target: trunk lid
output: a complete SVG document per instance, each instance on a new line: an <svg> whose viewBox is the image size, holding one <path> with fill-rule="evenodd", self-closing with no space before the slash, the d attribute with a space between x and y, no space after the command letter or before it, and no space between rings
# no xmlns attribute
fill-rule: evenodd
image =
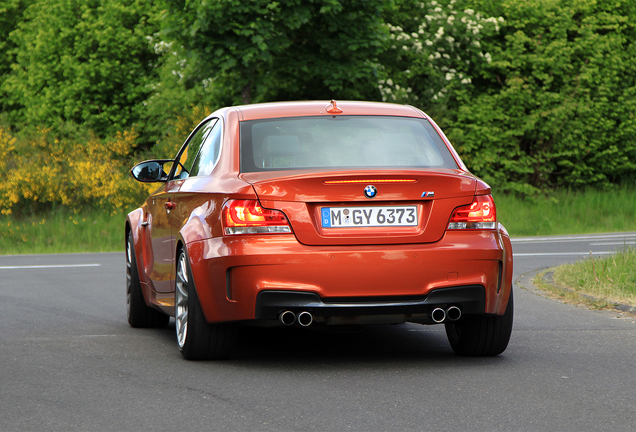
<svg viewBox="0 0 636 432"><path fill-rule="evenodd" d="M440 240L444 234L452 211L459 206L470 204L474 197L477 180L473 175L460 170L448 169L402 171L398 174L393 171L371 171L346 173L338 172L301 172L285 175L280 172L242 173L240 177L252 185L263 207L283 211L289 220L297 240L302 244L315 246L328 245L360 245L430 243ZM372 185L378 193L372 198L365 197L365 189Z"/></svg>

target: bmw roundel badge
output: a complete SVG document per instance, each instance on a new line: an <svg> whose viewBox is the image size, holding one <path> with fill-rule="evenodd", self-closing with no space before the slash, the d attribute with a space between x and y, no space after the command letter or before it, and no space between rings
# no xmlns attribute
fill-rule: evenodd
<svg viewBox="0 0 636 432"><path fill-rule="evenodd" d="M365 197L369 198L370 199L374 198L377 194L377 189L376 187L372 185L369 185L365 187L364 192Z"/></svg>

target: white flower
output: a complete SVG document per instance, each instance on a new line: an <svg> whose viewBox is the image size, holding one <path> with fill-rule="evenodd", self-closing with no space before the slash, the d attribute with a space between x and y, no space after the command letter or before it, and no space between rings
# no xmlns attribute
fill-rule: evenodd
<svg viewBox="0 0 636 432"><path fill-rule="evenodd" d="M461 80L461 83L464 84L470 84L471 82L471 78L465 78Z"/></svg>

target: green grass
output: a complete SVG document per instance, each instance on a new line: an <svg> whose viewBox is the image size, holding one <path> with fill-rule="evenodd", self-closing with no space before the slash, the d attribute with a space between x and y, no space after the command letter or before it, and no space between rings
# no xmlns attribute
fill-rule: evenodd
<svg viewBox="0 0 636 432"><path fill-rule="evenodd" d="M11 216L1 216L0 221L0 255L27 254L124 251L123 229L125 217L122 213L113 214L92 209L77 213L64 209L50 212L46 214L19 217Z"/></svg>
<svg viewBox="0 0 636 432"><path fill-rule="evenodd" d="M552 192L549 196L530 200L494 193L498 217L513 237L606 232L636 231L636 187L625 186L608 192L590 190L583 192L564 191ZM123 251L123 230L125 214L114 214L94 209L76 213L63 209L37 215L19 217L15 216L0 216L0 254L26 254Z"/></svg>
<svg viewBox="0 0 636 432"><path fill-rule="evenodd" d="M589 190L582 192L578 191L565 191L551 192L548 196L534 199L522 199L512 196L493 193L497 207L497 216L513 237L595 233L632 231L636 231L636 185L625 185L608 191Z"/></svg>
<svg viewBox="0 0 636 432"><path fill-rule="evenodd" d="M636 307L636 250L632 247L626 247L623 251L613 255L602 257L590 257L572 264L561 265L553 269L553 277L554 283L549 284L542 281L543 274L538 276L535 281L541 288L559 299L572 303L580 303L597 308L603 308L612 307L616 304L623 304Z"/></svg>

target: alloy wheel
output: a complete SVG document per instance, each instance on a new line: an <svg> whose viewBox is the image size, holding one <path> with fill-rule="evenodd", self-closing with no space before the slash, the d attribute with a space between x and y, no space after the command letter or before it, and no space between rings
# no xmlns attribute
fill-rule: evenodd
<svg viewBox="0 0 636 432"><path fill-rule="evenodd" d="M180 348L184 347L187 335L188 325L188 316L189 312L188 303L188 285L189 283L187 265L187 259L185 253L181 251L177 265L176 283L175 298L175 308L176 332L178 344Z"/></svg>

